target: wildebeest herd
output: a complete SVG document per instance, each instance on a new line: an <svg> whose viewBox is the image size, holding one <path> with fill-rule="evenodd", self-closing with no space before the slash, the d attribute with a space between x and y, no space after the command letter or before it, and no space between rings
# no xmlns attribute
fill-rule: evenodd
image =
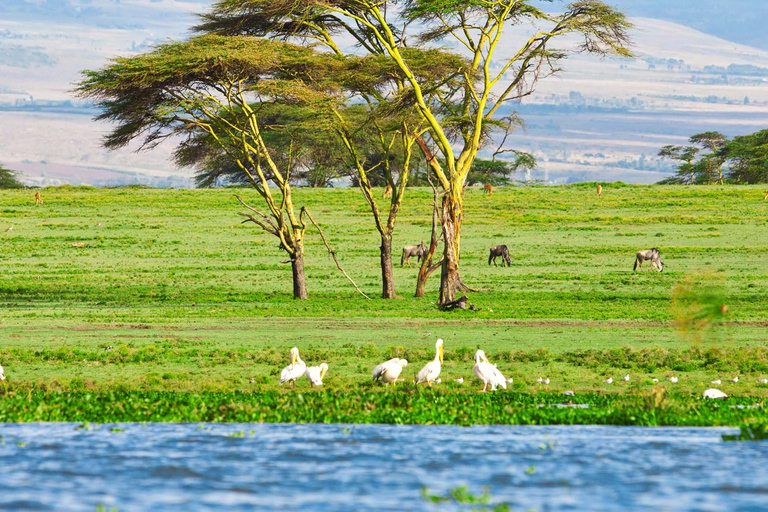
<svg viewBox="0 0 768 512"><path fill-rule="evenodd" d="M633 271L641 269L644 262L650 261L650 268L657 270L657 272L663 272L664 263L661 260L660 251L656 248L640 251L636 254L636 258ZM419 264L428 252L423 240L417 245L412 245L403 247L401 259L401 267L407 264L410 267L410 257L416 257ZM507 245L499 245L490 248L488 263L489 266L493 265L498 267L496 259L501 258L501 266L511 267L511 261L509 249Z"/></svg>

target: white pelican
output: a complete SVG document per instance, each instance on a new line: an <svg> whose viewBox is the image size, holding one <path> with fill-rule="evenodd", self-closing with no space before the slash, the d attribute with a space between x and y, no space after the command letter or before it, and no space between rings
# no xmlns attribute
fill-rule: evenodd
<svg viewBox="0 0 768 512"><path fill-rule="evenodd" d="M677 383L679 378L674 376L669 378L669 381L673 383Z"/></svg>
<svg viewBox="0 0 768 512"><path fill-rule="evenodd" d="M305 374L306 364L301 359L299 355L299 351L297 347L293 347L290 352L291 358L291 364L282 370L279 384L281 385L288 382L292 382L295 388L295 381Z"/></svg>
<svg viewBox="0 0 768 512"><path fill-rule="evenodd" d="M328 365L325 363L321 363L319 366L307 367L305 373L306 376L310 383L310 387L315 385L319 386L323 385L322 379L328 370Z"/></svg>
<svg viewBox="0 0 768 512"><path fill-rule="evenodd" d="M630 376L628 373L622 380L626 382L629 382L630 380Z"/></svg>
<svg viewBox="0 0 768 512"><path fill-rule="evenodd" d="M0 380L5 380L4 370L2 366L0 366Z"/></svg>
<svg viewBox="0 0 768 512"><path fill-rule="evenodd" d="M717 389L708 389L704 391L703 396L704 398L713 399L723 399L727 398L728 395Z"/></svg>
<svg viewBox="0 0 768 512"><path fill-rule="evenodd" d="M475 355L474 359L476 363L473 368L474 373L484 384L482 391L486 391L489 384L491 385L491 390L494 391L499 386L506 390L507 386L507 381L498 369L490 363L484 351L478 350Z"/></svg>
<svg viewBox="0 0 768 512"><path fill-rule="evenodd" d="M610 384L614 383L613 382L613 381L612 377L609 377L609 378L603 381L603 383Z"/></svg>
<svg viewBox="0 0 768 512"><path fill-rule="evenodd" d="M711 381L711 385L712 384L720 385L721 384L721 380L719 379Z"/></svg>
<svg viewBox="0 0 768 512"><path fill-rule="evenodd" d="M738 375L736 378L735 376L732 380L733 383L738 383L739 381Z"/></svg>
<svg viewBox="0 0 768 512"><path fill-rule="evenodd" d="M390 383L395 383L400 375L404 367L408 365L407 359L393 358L375 367L373 371L373 380L383 382L387 385Z"/></svg>
<svg viewBox="0 0 768 512"><path fill-rule="evenodd" d="M432 383L436 381L440 373L443 360L443 339L438 339L435 345L436 353L434 360L428 363L419 371L415 380L414 379L415 384L426 382L430 388Z"/></svg>
<svg viewBox="0 0 768 512"><path fill-rule="evenodd" d="M768 379L759 379L759 383L764 384L768 384Z"/></svg>

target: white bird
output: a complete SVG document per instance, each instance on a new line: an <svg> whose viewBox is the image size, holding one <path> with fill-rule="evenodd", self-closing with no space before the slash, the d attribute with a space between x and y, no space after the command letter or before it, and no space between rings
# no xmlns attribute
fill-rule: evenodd
<svg viewBox="0 0 768 512"><path fill-rule="evenodd" d="M294 388L297 380L306 373L306 364L301 359L299 355L299 351L297 347L293 347L290 352L291 358L291 364L282 370L279 384L281 385L288 382L292 382Z"/></svg>
<svg viewBox="0 0 768 512"><path fill-rule="evenodd" d="M417 384L426 382L431 388L432 383L436 381L440 373L443 360L443 345L444 343L442 339L438 339L435 345L436 353L434 360L426 364L418 373L414 383Z"/></svg>
<svg viewBox="0 0 768 512"><path fill-rule="evenodd" d="M703 397L709 399L723 399L727 398L728 395L717 389L708 389L703 392Z"/></svg>
<svg viewBox="0 0 768 512"><path fill-rule="evenodd" d="M738 375L736 378L735 376L732 380L733 383L738 383L739 381Z"/></svg>
<svg viewBox="0 0 768 512"><path fill-rule="evenodd" d="M474 373L484 384L482 391L486 391L489 383L493 392L499 386L506 390L507 388L507 381L505 378L495 365L491 364L483 350L478 350L474 356L475 364L473 368Z"/></svg>
<svg viewBox="0 0 768 512"><path fill-rule="evenodd" d="M463 384L464 380L463 378L462 378L453 379L455 380L453 381L459 384Z"/></svg>
<svg viewBox="0 0 768 512"><path fill-rule="evenodd" d="M768 379L759 379L759 383L764 384L768 384Z"/></svg>
<svg viewBox="0 0 768 512"><path fill-rule="evenodd" d="M4 370L2 366L0 366L0 381L5 380Z"/></svg>
<svg viewBox="0 0 768 512"><path fill-rule="evenodd" d="M506 379L507 384L512 384L513 382L513 378L510 378Z"/></svg>
<svg viewBox="0 0 768 512"><path fill-rule="evenodd" d="M610 378L604 380L603 383L610 384L614 383L613 382L613 381L612 377L608 377Z"/></svg>
<svg viewBox="0 0 768 512"><path fill-rule="evenodd" d="M547 378L545 380L544 378L543 384L548 385L550 384L550 380L551 379Z"/></svg>
<svg viewBox="0 0 768 512"><path fill-rule="evenodd" d="M628 382L630 381L630 376L628 373L626 376L622 378L623 381Z"/></svg>
<svg viewBox="0 0 768 512"><path fill-rule="evenodd" d="M575 392L571 390L568 390L563 393L563 394L567 396L575 396Z"/></svg>
<svg viewBox="0 0 768 512"><path fill-rule="evenodd" d="M13 230L14 226L13 225L9 226L6 230L6 232L9 232Z"/></svg>
<svg viewBox="0 0 768 512"><path fill-rule="evenodd" d="M439 384L443 381L439 378L435 380L434 382L435 384Z"/></svg>
<svg viewBox="0 0 768 512"><path fill-rule="evenodd" d="M543 382L543 378L541 377L539 377L536 382L540 384L544 383Z"/></svg>
<svg viewBox="0 0 768 512"><path fill-rule="evenodd" d="M678 381L678 377L674 377L674 376L669 378L669 381L673 383L677 383Z"/></svg>
<svg viewBox="0 0 768 512"><path fill-rule="evenodd" d="M712 384L720 385L721 384L721 380L719 379L711 381L711 385Z"/></svg>
<svg viewBox="0 0 768 512"><path fill-rule="evenodd" d="M373 371L372 377L374 381L383 382L387 385L390 383L395 383L400 375L404 367L408 365L407 359L393 358L375 367Z"/></svg>
<svg viewBox="0 0 768 512"><path fill-rule="evenodd" d="M653 381L651 382L658 383L659 381L659 379L655 378L651 380Z"/></svg>
<svg viewBox="0 0 768 512"><path fill-rule="evenodd" d="M310 387L315 386L313 385L322 386L323 384L322 380L328 369L328 365L325 363L321 363L319 366L307 367L305 372L305 376L306 376L310 383Z"/></svg>

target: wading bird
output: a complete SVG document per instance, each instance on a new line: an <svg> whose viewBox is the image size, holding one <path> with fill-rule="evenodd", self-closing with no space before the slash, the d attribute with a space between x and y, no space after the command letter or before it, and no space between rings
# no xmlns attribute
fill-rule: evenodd
<svg viewBox="0 0 768 512"><path fill-rule="evenodd" d="M708 389L703 392L703 397L709 399L723 399L727 398L728 395L727 395L721 391L716 389Z"/></svg>
<svg viewBox="0 0 768 512"><path fill-rule="evenodd" d="M669 381L673 383L677 383L678 381L678 377L674 377L674 376L669 378Z"/></svg>
<svg viewBox="0 0 768 512"><path fill-rule="evenodd" d="M721 384L721 380L719 379L711 381L711 385L712 384L720 385Z"/></svg>
<svg viewBox="0 0 768 512"><path fill-rule="evenodd" d="M475 364L473 368L474 373L484 384L482 391L485 392L489 384L491 385L491 390L495 391L499 386L506 390L507 386L507 381L495 365L492 365L487 358L486 354L482 350L478 350L474 356Z"/></svg>
<svg viewBox="0 0 768 512"><path fill-rule="evenodd" d="M417 384L425 382L431 387L432 383L436 381L441 371L441 367L443 360L443 345L444 343L442 339L438 339L435 345L436 353L434 360L426 364L418 373L414 383Z"/></svg>
<svg viewBox="0 0 768 512"><path fill-rule="evenodd" d="M373 381L383 382L386 386L390 383L395 383L400 375L404 367L408 365L407 359L393 358L375 367L373 371Z"/></svg>
<svg viewBox="0 0 768 512"><path fill-rule="evenodd" d="M628 373L622 380L625 382L629 382L630 381L630 377Z"/></svg>
<svg viewBox="0 0 768 512"><path fill-rule="evenodd" d="M291 360L291 364L282 370L279 384L281 385L288 382L292 382L294 388L297 380L306 373L306 364L301 359L299 355L299 349L295 347L290 350Z"/></svg>
<svg viewBox="0 0 768 512"><path fill-rule="evenodd" d="M308 367L305 372L306 377L310 383L310 387L317 385L318 387L323 385L322 379L328 370L328 366L326 363L322 363L318 366Z"/></svg>
<svg viewBox="0 0 768 512"><path fill-rule="evenodd" d="M733 383L738 383L739 381L738 375L736 378L735 376L732 380Z"/></svg>
<svg viewBox="0 0 768 512"><path fill-rule="evenodd" d="M603 383L610 384L614 383L613 382L613 381L612 377L608 377L610 378L604 380Z"/></svg>
<svg viewBox="0 0 768 512"><path fill-rule="evenodd" d="M457 378L459 379L454 379L454 383L455 382L459 384L463 384L464 380L463 378Z"/></svg>

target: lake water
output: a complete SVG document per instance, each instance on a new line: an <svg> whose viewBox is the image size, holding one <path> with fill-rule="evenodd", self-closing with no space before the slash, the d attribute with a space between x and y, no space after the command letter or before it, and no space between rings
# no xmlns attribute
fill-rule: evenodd
<svg viewBox="0 0 768 512"><path fill-rule="evenodd" d="M768 511L768 442L722 442L721 435L734 430L613 427L489 427L326 425L160 424L101 425L79 430L75 424L0 424L0 510L95 511L99 505L124 511L276 510L333 511L391 511L470 510L450 504L432 505L421 498L422 487L443 496L451 489L465 484L476 495L487 485L495 503L506 502L516 511L613 511L630 510L665 511Z"/></svg>

